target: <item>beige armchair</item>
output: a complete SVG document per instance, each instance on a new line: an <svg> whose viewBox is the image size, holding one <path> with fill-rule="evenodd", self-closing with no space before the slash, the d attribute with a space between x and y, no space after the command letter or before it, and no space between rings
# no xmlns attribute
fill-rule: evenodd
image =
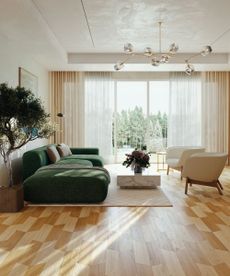
<svg viewBox="0 0 230 276"><path fill-rule="evenodd" d="M182 146L174 146L167 148L166 155L166 162L168 166L167 171L167 176L169 173L170 168L181 171L182 173L185 161L192 155L198 153L204 152L205 150L206 149L202 147ZM182 180L182 176L181 174L181 178Z"/></svg>
<svg viewBox="0 0 230 276"><path fill-rule="evenodd" d="M207 186L216 187L221 195L224 193L222 193L223 187L218 179L223 170L227 160L227 153L199 153L201 154L196 154L187 159L183 167L182 176L186 178L185 195L188 191L188 185L192 186L192 184L204 185Z"/></svg>

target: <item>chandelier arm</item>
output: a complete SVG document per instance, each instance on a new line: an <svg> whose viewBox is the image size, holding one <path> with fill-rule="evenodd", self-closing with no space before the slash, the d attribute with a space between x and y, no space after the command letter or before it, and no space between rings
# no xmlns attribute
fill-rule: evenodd
<svg viewBox="0 0 230 276"><path fill-rule="evenodd" d="M127 58L126 58L122 61L120 62L123 64L124 64L129 60L131 56L135 56L135 54L133 53L129 55L128 54Z"/></svg>
<svg viewBox="0 0 230 276"><path fill-rule="evenodd" d="M134 55L139 56L143 56L144 54L139 52L137 53L133 53L133 56L136 56Z"/></svg>
<svg viewBox="0 0 230 276"><path fill-rule="evenodd" d="M221 34L211 43L210 42L211 47L213 45L219 40L227 33L230 31L230 28L227 29Z"/></svg>
<svg viewBox="0 0 230 276"><path fill-rule="evenodd" d="M162 23L160 20L159 25L159 52L161 55L161 27Z"/></svg>
<svg viewBox="0 0 230 276"><path fill-rule="evenodd" d="M193 58L200 55L200 51L199 53L197 53L191 56L187 59L185 60L188 61L189 61Z"/></svg>

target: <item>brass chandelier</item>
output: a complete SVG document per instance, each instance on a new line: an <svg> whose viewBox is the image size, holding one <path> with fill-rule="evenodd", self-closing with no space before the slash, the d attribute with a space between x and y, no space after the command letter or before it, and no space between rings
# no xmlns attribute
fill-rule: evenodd
<svg viewBox="0 0 230 276"><path fill-rule="evenodd" d="M179 47L176 43L172 43L169 47L169 48L168 52L162 52L161 42L162 26L163 21L159 21L158 23L159 31L159 52L154 52L151 47L147 47L144 49L144 53L136 53L135 54L133 45L130 43L126 43L124 46L124 52L127 56L124 60L120 61L118 61L114 66L114 70L118 71L124 68L124 67L127 62L131 57L140 55L143 56L143 55L149 59L151 59L151 65L155 67L156 67L162 64L168 63L171 58L178 52L179 48ZM191 59L199 55L206 56L212 52L212 48L209 45L204 47L202 51L198 53L193 55L184 61L186 65L185 69L185 73L190 76L195 70L193 65L190 62Z"/></svg>

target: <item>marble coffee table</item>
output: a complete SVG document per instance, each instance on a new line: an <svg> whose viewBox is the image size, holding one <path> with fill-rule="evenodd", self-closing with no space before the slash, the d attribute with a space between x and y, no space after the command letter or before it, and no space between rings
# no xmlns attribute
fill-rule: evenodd
<svg viewBox="0 0 230 276"><path fill-rule="evenodd" d="M134 174L134 173L131 169L127 168L126 169L119 172L117 176L117 185L121 188L147 188L151 189L156 188L156 187L161 185L161 181L160 174L151 170L150 168L148 169L143 170L142 174Z"/></svg>

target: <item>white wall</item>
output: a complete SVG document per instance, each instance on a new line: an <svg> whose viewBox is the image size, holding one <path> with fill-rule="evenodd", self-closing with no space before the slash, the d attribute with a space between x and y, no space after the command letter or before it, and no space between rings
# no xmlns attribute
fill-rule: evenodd
<svg viewBox="0 0 230 276"><path fill-rule="evenodd" d="M6 43L3 45L1 40L0 53L0 83L5 82L14 87L18 85L18 68L21 67L27 70L32 73L38 77L38 95L42 100L47 111L49 111L48 83L48 71L44 67L34 60L24 52L20 50L15 49L15 46L12 47ZM16 152L12 154L13 163L12 161L14 175L16 179L20 179L21 173L21 157L23 153L27 150L47 144L47 140L43 139L39 139L30 143ZM7 184L7 172L4 166L2 157L0 155L0 186L3 186Z"/></svg>

